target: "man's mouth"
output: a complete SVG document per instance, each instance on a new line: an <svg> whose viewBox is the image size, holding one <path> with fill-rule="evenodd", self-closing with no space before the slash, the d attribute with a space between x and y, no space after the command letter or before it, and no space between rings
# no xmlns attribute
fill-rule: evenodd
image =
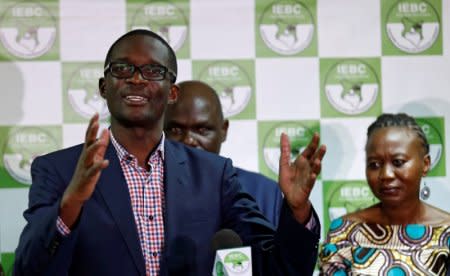
<svg viewBox="0 0 450 276"><path fill-rule="evenodd" d="M133 95L128 95L130 96L126 96L125 99L126 102L132 104L144 104L148 102L148 99L145 97Z"/></svg>

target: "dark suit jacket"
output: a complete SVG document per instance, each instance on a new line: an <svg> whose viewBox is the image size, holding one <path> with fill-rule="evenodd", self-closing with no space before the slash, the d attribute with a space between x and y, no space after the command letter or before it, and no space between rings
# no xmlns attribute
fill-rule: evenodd
<svg viewBox="0 0 450 276"><path fill-rule="evenodd" d="M280 189L278 183L268 178L261 174L241 169L236 167L237 174L238 180L241 184L244 191L250 194L255 200L258 206L261 211L265 216L274 226L278 225L279 216L282 204L283 197Z"/></svg>
<svg viewBox="0 0 450 276"><path fill-rule="evenodd" d="M274 230L270 224L256 208L256 204L247 193L243 193L230 160L166 140L165 145L165 245L161 260L160 275L211 275L215 252L211 248L211 238L221 228L231 228L239 234L245 245L252 245L252 252L254 275L312 275L317 255L318 234L311 232L295 221L285 203L282 207L278 231ZM73 175L78 158L82 149L81 145L58 151L35 159L32 165L32 184L29 195L29 208L23 213L27 223L21 235L14 265L14 275L90 275L95 276L128 275L145 275L145 264L132 211L129 193L114 147L110 143L105 156L111 163L103 171L92 196L85 204L78 221L68 237L62 237L56 229L56 223L61 198Z"/></svg>

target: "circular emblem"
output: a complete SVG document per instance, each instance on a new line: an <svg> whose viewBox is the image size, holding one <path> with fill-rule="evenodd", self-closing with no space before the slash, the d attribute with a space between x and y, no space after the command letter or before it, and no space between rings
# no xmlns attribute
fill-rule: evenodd
<svg viewBox="0 0 450 276"><path fill-rule="evenodd" d="M218 61L206 66L204 70L200 72L199 78L213 87L218 94L221 104L223 112L225 117L229 117L238 114L243 111L250 101L253 89L251 80L247 72L239 65L233 62L227 61Z"/></svg>
<svg viewBox="0 0 450 276"><path fill-rule="evenodd" d="M165 1L153 1L145 4L134 13L130 29L149 29L155 32L165 39L175 51L179 50L183 45L188 35L188 22L183 12L177 6Z"/></svg>
<svg viewBox="0 0 450 276"><path fill-rule="evenodd" d="M375 102L377 98L380 86L378 77L372 67L366 63L362 61L354 59L350 59L339 62L330 68L326 75L324 90L326 97L329 103L337 110L342 113L349 115L354 115L362 113L368 110Z"/></svg>
<svg viewBox="0 0 450 276"><path fill-rule="evenodd" d="M430 5L427 1L419 0L408 0L406 1L399 1L388 11L386 22L386 31L389 38L396 47L404 52L413 54L423 52L432 46L438 38L440 31L440 20L438 14L432 5Z"/></svg>
<svg viewBox="0 0 450 276"><path fill-rule="evenodd" d="M307 127L300 123L294 122L284 122L286 123L281 123L273 127L267 134L264 139L263 144L263 154L266 165L270 168L272 172L278 175L279 168L280 148L280 137L282 133L286 133L290 139L291 147L291 160L295 160L298 154L301 153L311 140L313 136L313 131Z"/></svg>
<svg viewBox="0 0 450 276"><path fill-rule="evenodd" d="M339 183L333 183L328 187L332 186L333 192L327 197L329 198L324 199L328 206L328 215L330 222L348 213L354 212L363 209L372 205L376 203L377 199L373 195L370 188L367 184L363 182L359 183L345 182Z"/></svg>
<svg viewBox="0 0 450 276"><path fill-rule="evenodd" d="M444 150L443 145L443 140L440 131L430 122L429 122L425 119L418 119L417 121L421 127L424 132L429 144L429 151L431 162L430 170L433 170L439 162L442 156Z"/></svg>
<svg viewBox="0 0 450 276"><path fill-rule="evenodd" d="M31 180L30 169L32 161L38 156L58 149L58 143L54 137L47 130L36 127L25 127L21 128L15 128L9 133L8 138L3 146L3 160L5 168L7 171L15 180L24 184L31 184Z"/></svg>
<svg viewBox="0 0 450 276"><path fill-rule="evenodd" d="M73 72L68 82L68 86L67 93L69 101L74 110L80 115L85 118L90 118L96 113L100 114L100 119L105 119L110 115L105 101L100 95L98 87L98 79L103 76L103 71L99 68L97 64L85 64Z"/></svg>
<svg viewBox="0 0 450 276"><path fill-rule="evenodd" d="M237 251L232 251L225 256L224 260L224 264L227 268L227 270L236 273L243 273L247 271L250 265L250 260L248 256L241 252Z"/></svg>
<svg viewBox="0 0 450 276"><path fill-rule="evenodd" d="M57 33L56 20L45 6L35 2L29 2L25 1L13 5L6 10L0 20L0 40L8 52L14 56L26 59L32 59L43 55L49 51L55 42Z"/></svg>
<svg viewBox="0 0 450 276"><path fill-rule="evenodd" d="M300 2L285 0L283 1L277 1L272 3L265 8L260 18L259 27L259 31L262 39L267 46L275 52L282 55L291 55L299 53L309 46L314 36L315 28L313 16L306 6Z"/></svg>

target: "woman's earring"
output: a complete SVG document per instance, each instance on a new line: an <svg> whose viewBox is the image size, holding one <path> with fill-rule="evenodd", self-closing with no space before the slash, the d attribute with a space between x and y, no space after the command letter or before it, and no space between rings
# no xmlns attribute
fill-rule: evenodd
<svg viewBox="0 0 450 276"><path fill-rule="evenodd" d="M430 196L430 192L431 194L430 188L427 186L425 181L423 182L424 184L420 191L420 196L422 200L427 200Z"/></svg>

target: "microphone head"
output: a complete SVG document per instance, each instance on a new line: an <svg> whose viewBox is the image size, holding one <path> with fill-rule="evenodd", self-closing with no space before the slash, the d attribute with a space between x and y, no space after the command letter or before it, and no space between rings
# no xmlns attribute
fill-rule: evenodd
<svg viewBox="0 0 450 276"><path fill-rule="evenodd" d="M238 247L242 247L243 245L242 241L238 234L234 231L230 229L223 229L215 233L212 239L212 249L215 251L223 249L226 249Z"/></svg>

